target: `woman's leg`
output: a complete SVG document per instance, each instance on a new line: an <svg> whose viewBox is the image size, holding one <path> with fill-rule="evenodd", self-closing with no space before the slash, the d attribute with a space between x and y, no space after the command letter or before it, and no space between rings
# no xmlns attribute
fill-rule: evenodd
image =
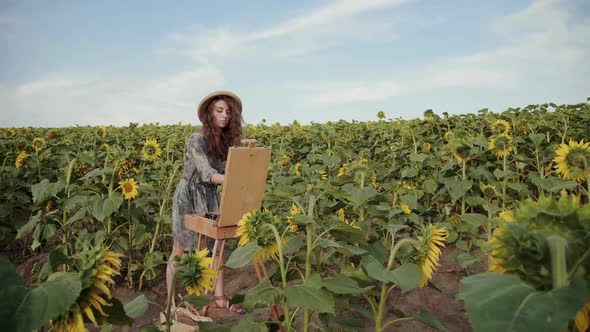
<svg viewBox="0 0 590 332"><path fill-rule="evenodd" d="M174 298L175 294L175 289L173 288L174 282L174 274L176 265L174 259L175 256L182 256L184 252L184 249L181 245L173 244L172 252L168 260L166 272L166 277L167 293L167 300L172 292L172 303L175 303Z"/></svg>

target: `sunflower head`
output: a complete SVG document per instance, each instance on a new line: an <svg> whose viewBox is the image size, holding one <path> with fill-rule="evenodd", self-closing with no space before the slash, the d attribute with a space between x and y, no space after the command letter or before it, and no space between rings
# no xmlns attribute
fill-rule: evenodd
<svg viewBox="0 0 590 332"><path fill-rule="evenodd" d="M453 139L453 135L454 135L452 131L449 131L445 132L444 136L444 140L447 142L449 142Z"/></svg>
<svg viewBox="0 0 590 332"><path fill-rule="evenodd" d="M458 162L462 162L470 160L470 154L471 148L469 145L460 143L458 142L453 142L450 146L451 152L453 156Z"/></svg>
<svg viewBox="0 0 590 332"><path fill-rule="evenodd" d="M297 176L301 176L301 164L302 163L298 162L294 165L294 169L295 173Z"/></svg>
<svg viewBox="0 0 590 332"><path fill-rule="evenodd" d="M180 258L176 257L175 259L179 261L178 270L178 276L181 283L186 289L189 294L193 294L198 296L205 293L208 290L213 290L214 284L214 280L217 276L217 272L211 268L214 258L208 257L209 251L206 247L205 249L191 253L185 253Z"/></svg>
<svg viewBox="0 0 590 332"><path fill-rule="evenodd" d="M99 138L104 139L106 138L107 130L106 132L106 127L104 125L100 125L98 128L97 135Z"/></svg>
<svg viewBox="0 0 590 332"><path fill-rule="evenodd" d="M84 242L81 249L73 258L74 265L71 269L79 274L82 285L82 289L75 304L71 306L67 312L62 314L52 321L51 324L56 330L71 331L85 331L84 324L84 316L97 326L97 322L95 314L99 313L103 316L107 316L102 307L110 305L106 301L112 297L108 285L114 285L113 277L120 274L121 262L122 255L111 251L102 244L91 245L90 243Z"/></svg>
<svg viewBox="0 0 590 332"><path fill-rule="evenodd" d="M572 179L579 182L583 181L589 177L590 173L590 142L584 143L584 141L577 142L570 140L569 144L561 144L559 149L556 150L556 156L553 160L555 167L557 173L562 175L563 178L568 179Z"/></svg>
<svg viewBox="0 0 590 332"><path fill-rule="evenodd" d="M583 205L576 196L570 195L558 198L542 197L537 202L529 201L522 202L518 208L500 215L500 225L494 233L493 245L491 254L495 269L517 275L524 281L539 290L548 290L553 288L552 273L552 263L548 238L558 233L568 243L565 255L568 266L575 264L584 254L588 247L587 240L590 236L590 230L588 224L590 213L590 204ZM575 276L590 278L590 260L580 261Z"/></svg>
<svg viewBox="0 0 590 332"><path fill-rule="evenodd" d="M505 120L501 119L499 119L492 123L491 128L492 133L495 135L509 135L511 127L509 122Z"/></svg>
<svg viewBox="0 0 590 332"><path fill-rule="evenodd" d="M15 168L20 169L23 165L25 160L28 156L27 152L21 151L17 156L15 160Z"/></svg>
<svg viewBox="0 0 590 332"><path fill-rule="evenodd" d="M383 111L379 111L377 114L377 118L380 120L384 119L386 116L385 112Z"/></svg>
<svg viewBox="0 0 590 332"><path fill-rule="evenodd" d="M274 225L281 234L284 229L284 227L279 218L269 211L255 210L245 214L239 222L236 236L240 237L238 245L243 246L247 244L251 241L255 241L258 246L262 248L256 255L255 258L265 260L269 258L278 259L278 247L276 239L271 229L271 228L266 225Z"/></svg>
<svg viewBox="0 0 590 332"><path fill-rule="evenodd" d="M420 288L424 287L433 276L439 261L441 253L440 247L444 247L444 243L448 237L448 233L445 227L439 228L434 225L423 226L421 233L417 238L420 245L416 247L417 253L414 260L421 268L423 273L423 277L419 285Z"/></svg>
<svg viewBox="0 0 590 332"><path fill-rule="evenodd" d="M498 194L498 193L495 186L486 184L480 183L480 188L482 192L486 198L493 198L497 196Z"/></svg>
<svg viewBox="0 0 590 332"><path fill-rule="evenodd" d="M430 108L423 113L424 119L427 123L431 123L435 120L434 119L435 114L434 113Z"/></svg>
<svg viewBox="0 0 590 332"><path fill-rule="evenodd" d="M152 139L147 139L144 144L143 148L142 149L142 158L144 161L148 161L152 162L158 159L161 155L161 149L159 144L156 140Z"/></svg>
<svg viewBox="0 0 590 332"><path fill-rule="evenodd" d="M138 196L139 195L138 188L138 184L135 180L134 178L128 178L123 181L119 182L119 188L121 188L122 192L122 194L126 200L129 200L134 198Z"/></svg>
<svg viewBox="0 0 590 332"><path fill-rule="evenodd" d="M57 137L57 133L53 130L49 130L46 134L46 138L49 140L53 139Z"/></svg>
<svg viewBox="0 0 590 332"><path fill-rule="evenodd" d="M411 209L407 204L403 203L400 206L400 207L402 210L404 214L408 215L412 213L412 210Z"/></svg>
<svg viewBox="0 0 590 332"><path fill-rule="evenodd" d="M16 137L16 130L12 128L7 128L4 133L4 137L7 139L11 139L15 137Z"/></svg>
<svg viewBox="0 0 590 332"><path fill-rule="evenodd" d="M491 138L489 141L488 147L491 152L493 152L496 157L501 158L505 157L509 155L513 152L513 146L512 137L507 135L499 135Z"/></svg>
<svg viewBox="0 0 590 332"><path fill-rule="evenodd" d="M46 144L46 140L40 137L37 137L33 139L32 145L33 149L37 152L39 152L45 148Z"/></svg>

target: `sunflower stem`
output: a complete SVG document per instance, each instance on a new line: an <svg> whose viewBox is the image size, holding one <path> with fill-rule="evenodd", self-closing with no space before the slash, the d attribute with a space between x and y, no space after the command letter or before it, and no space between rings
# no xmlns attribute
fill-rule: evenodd
<svg viewBox="0 0 590 332"><path fill-rule="evenodd" d="M567 270L566 253L567 241L562 237L558 235L551 235L546 238L550 250L551 260L552 277L553 285L553 289L556 289L567 286L569 283Z"/></svg>
<svg viewBox="0 0 590 332"><path fill-rule="evenodd" d="M274 225L270 224L265 224L265 226L270 228L274 235L276 240L279 254L279 267L281 272L282 286L285 290L288 286L287 282L285 265L284 258L283 246L280 235L277 229ZM289 307L288 303L285 298L283 305L284 314L285 316L284 320L286 327L286 331L289 332L291 331L291 323L292 323L289 311Z"/></svg>
<svg viewBox="0 0 590 332"><path fill-rule="evenodd" d="M377 313L375 317L375 331L382 332L387 325L383 325L383 320L384 310L387 299L387 283L382 281L381 287L381 291L379 303L377 310ZM393 268L395 261L395 257L397 253L403 244L409 243L413 243L419 245L419 243L417 240L410 238L406 238L401 240L394 245L396 237L392 236L391 241L391 246L390 253L387 265L385 270L389 271Z"/></svg>

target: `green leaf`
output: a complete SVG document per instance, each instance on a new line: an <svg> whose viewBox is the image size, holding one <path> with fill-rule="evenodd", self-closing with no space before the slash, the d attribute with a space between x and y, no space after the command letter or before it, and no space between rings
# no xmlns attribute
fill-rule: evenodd
<svg viewBox="0 0 590 332"><path fill-rule="evenodd" d="M423 188L426 193L433 194L435 193L438 187L438 182L432 179L426 179L423 184Z"/></svg>
<svg viewBox="0 0 590 332"><path fill-rule="evenodd" d="M16 331L28 331L39 328L66 311L76 300L81 290L81 283L76 273L66 273L60 272L51 275L47 281L32 289L26 289L23 285L20 277L10 262L1 259L0 264L0 296L3 300L0 306L1 320L4 328Z"/></svg>
<svg viewBox="0 0 590 332"><path fill-rule="evenodd" d="M261 249L255 242L249 242L248 244L242 247L238 247L237 249L233 251L229 258L227 262L224 266L228 267L233 269L241 267L249 263L252 259Z"/></svg>
<svg viewBox="0 0 590 332"><path fill-rule="evenodd" d="M452 332L427 311L422 310L419 313L412 315L416 320L421 322L437 330L445 332Z"/></svg>
<svg viewBox="0 0 590 332"><path fill-rule="evenodd" d="M119 209L119 208L123 202L123 196L114 193L111 197L105 198L96 197L93 202L92 207L92 214L97 220L102 221Z"/></svg>
<svg viewBox="0 0 590 332"><path fill-rule="evenodd" d="M350 195L349 199L354 206L357 207L363 206L367 201L379 194L374 187L365 187L361 189L357 188L352 184L349 183L342 186L342 189Z"/></svg>
<svg viewBox="0 0 590 332"><path fill-rule="evenodd" d="M472 323L475 331L557 331L562 330L578 311L590 298L590 287L587 281L580 279L574 279L572 285L549 291L538 291L514 275L490 273L483 273L462 279L460 283L460 292L457 297L465 302L465 307Z"/></svg>
<svg viewBox="0 0 590 332"><path fill-rule="evenodd" d="M114 171L113 168L107 167L103 168L95 169L87 173L79 179L82 180L86 180L95 177L105 175L109 175Z"/></svg>
<svg viewBox="0 0 590 332"><path fill-rule="evenodd" d="M281 290L273 286L272 285L269 280L265 280L254 287L248 290L245 296L243 304L246 309L252 309L269 307L270 305L277 304L280 302L283 296Z"/></svg>
<svg viewBox="0 0 590 332"><path fill-rule="evenodd" d="M103 311L108 315L105 317L103 317L108 323L121 326L125 325L130 326L133 324L133 320L131 317L127 316L126 311L123 305L119 300L115 298L110 298L112 299L108 300L109 305L102 307Z"/></svg>
<svg viewBox="0 0 590 332"><path fill-rule="evenodd" d="M317 289L321 288L323 285L323 280L320 274L318 273L311 273L310 276L305 279L304 284L306 286Z"/></svg>
<svg viewBox="0 0 590 332"><path fill-rule="evenodd" d="M233 332L267 332L267 329L265 324L263 323L255 322L250 314L248 314L240 320L238 324L233 326L230 331Z"/></svg>
<svg viewBox="0 0 590 332"><path fill-rule="evenodd" d="M481 214L475 213L466 213L460 216L461 220L467 223L472 226L477 227L479 227L484 224L487 220L487 216Z"/></svg>
<svg viewBox="0 0 590 332"><path fill-rule="evenodd" d="M340 274L335 277L324 279L322 284L330 291L336 294L359 294L364 293L373 288L373 286L368 286L363 288L359 287L358 283L354 280L344 275Z"/></svg>
<svg viewBox="0 0 590 332"><path fill-rule="evenodd" d="M334 309L334 298L330 293L323 289L312 288L304 285L290 286L284 290L288 303L293 306L299 306L303 308L306 308L320 312L335 314Z"/></svg>
<svg viewBox="0 0 590 332"><path fill-rule="evenodd" d="M208 295L202 295L198 296L193 294L185 295L182 299L183 302L187 302L192 304L197 307L203 307L207 305L211 302L212 298L212 296Z"/></svg>
<svg viewBox="0 0 590 332"><path fill-rule="evenodd" d="M124 309L127 316L134 319L141 316L145 313L148 308L148 303L145 297L145 295L140 295L130 302L124 305Z"/></svg>
<svg viewBox="0 0 590 332"><path fill-rule="evenodd" d="M403 293L407 293L406 292L417 287L422 279L423 275L421 268L417 265L413 263L405 263L400 266L394 270L392 272L394 278L394 282L399 286Z"/></svg>
<svg viewBox="0 0 590 332"><path fill-rule="evenodd" d="M460 253L456 258L457 261L462 268L466 268L471 265L476 263L479 262L479 258L475 256L471 256L470 254L466 253Z"/></svg>
<svg viewBox="0 0 590 332"><path fill-rule="evenodd" d="M42 204L50 198L54 196L65 188L65 181L62 179L54 183L50 183L49 179L44 179L39 183L35 184L31 186L31 190L33 197L33 202L38 205Z"/></svg>
<svg viewBox="0 0 590 332"><path fill-rule="evenodd" d="M304 243L300 235L296 235L288 237L285 243L284 250L283 249L284 254L288 254L292 253L297 252L303 247Z"/></svg>
<svg viewBox="0 0 590 332"><path fill-rule="evenodd" d="M37 225L40 222L42 213L40 210L38 213L30 218L28 222L19 229L17 234L15 239L19 239L29 234Z"/></svg>
<svg viewBox="0 0 590 332"><path fill-rule="evenodd" d="M473 186L473 181L469 180L460 180L452 183L451 187L447 186L448 191L452 198L453 202L456 201L465 195L470 188L471 190L472 184Z"/></svg>
<svg viewBox="0 0 590 332"><path fill-rule="evenodd" d="M292 220L291 222L296 225L301 225L314 224L314 219L311 217L307 216L303 214L292 215Z"/></svg>
<svg viewBox="0 0 590 332"><path fill-rule="evenodd" d="M376 280L383 282L396 282L396 279L391 271L386 270L386 269L376 258L371 255L366 255L361 259L361 264L364 266L367 273L370 277Z"/></svg>
<svg viewBox="0 0 590 332"><path fill-rule="evenodd" d="M402 195L400 198L401 202L407 205L412 209L417 209L418 207L417 201L417 197L415 193L411 193L411 194Z"/></svg>

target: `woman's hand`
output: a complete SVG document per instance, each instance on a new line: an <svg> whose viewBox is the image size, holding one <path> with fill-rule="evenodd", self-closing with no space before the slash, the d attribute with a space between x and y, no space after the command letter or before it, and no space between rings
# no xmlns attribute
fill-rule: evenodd
<svg viewBox="0 0 590 332"><path fill-rule="evenodd" d="M210 181L211 183L216 184L223 185L224 183L224 175L220 174L215 174L211 177Z"/></svg>

